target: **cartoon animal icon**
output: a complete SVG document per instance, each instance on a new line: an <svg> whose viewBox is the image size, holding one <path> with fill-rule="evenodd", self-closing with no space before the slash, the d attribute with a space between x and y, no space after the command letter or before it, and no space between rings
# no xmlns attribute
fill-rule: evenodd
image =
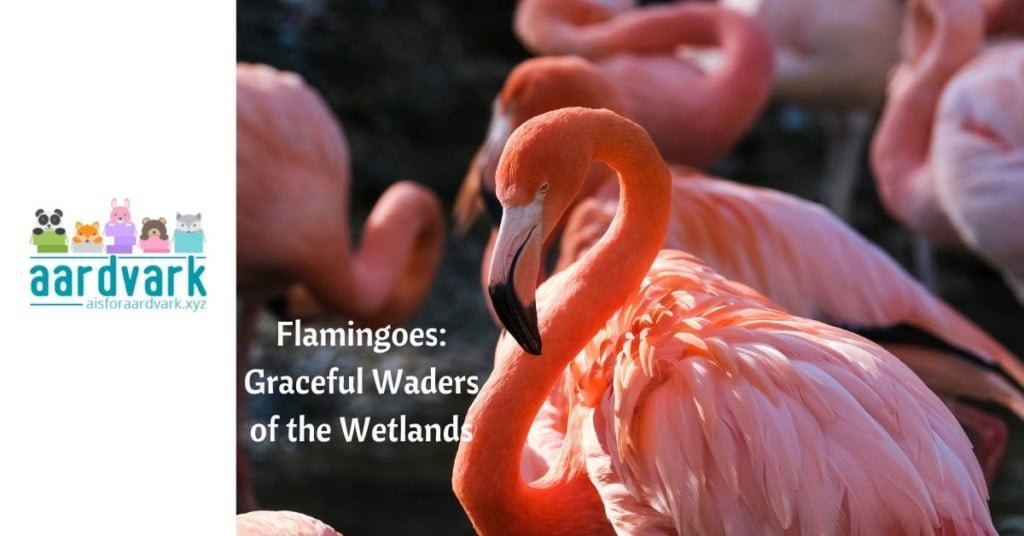
<svg viewBox="0 0 1024 536"><path fill-rule="evenodd" d="M76 234L72 240L75 243L94 243L99 244L103 241L102 236L99 235L99 222L94 222L91 224L84 224L81 222L76 222Z"/></svg>
<svg viewBox="0 0 1024 536"><path fill-rule="evenodd" d="M115 197L111 199L111 211L109 224L132 224L130 210L130 200L126 197L123 205L118 205Z"/></svg>
<svg viewBox="0 0 1024 536"><path fill-rule="evenodd" d="M38 235L43 233L47 230L52 230L56 234L61 235L65 234L65 229L59 226L63 216L62 209L55 209L51 212L48 212L43 209L38 209L35 213L39 226L33 229L33 233Z"/></svg>
<svg viewBox="0 0 1024 536"><path fill-rule="evenodd" d="M136 241L136 228L131 219L129 198L124 198L124 205L118 205L116 199L112 197L110 219L104 227L104 236L112 237L114 243L108 243L106 250L108 254L124 254L131 253Z"/></svg>
<svg viewBox="0 0 1024 536"><path fill-rule="evenodd" d="M55 209L51 212L39 208L35 213L38 226L33 229L33 233L29 243L37 247L37 253L68 253L66 230L60 224L63 217L62 209Z"/></svg>
<svg viewBox="0 0 1024 536"><path fill-rule="evenodd" d="M170 243L166 225L166 221L163 217L156 219L142 218L142 230L139 239L139 246L142 251L148 253L170 253Z"/></svg>
<svg viewBox="0 0 1024 536"><path fill-rule="evenodd" d="M75 223L76 233L72 240L71 251L75 253L102 253L103 249L103 239L99 232L100 228L99 222L96 221L91 224L85 224L79 221Z"/></svg>
<svg viewBox="0 0 1024 536"><path fill-rule="evenodd" d="M176 227L174 235L174 251L177 253L202 253L205 240L204 230L203 232L201 213L191 214L186 214L176 213Z"/></svg>

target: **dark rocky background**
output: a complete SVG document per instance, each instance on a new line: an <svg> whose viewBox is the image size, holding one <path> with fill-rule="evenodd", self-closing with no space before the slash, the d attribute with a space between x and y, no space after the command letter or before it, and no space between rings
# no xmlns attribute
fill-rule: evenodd
<svg viewBox="0 0 1024 536"><path fill-rule="evenodd" d="M484 136L493 98L511 67L528 56L510 31L514 2L355 0L239 0L238 5L238 60L266 63L302 74L326 99L342 122L351 147L354 170L354 214L361 219L387 185L402 178L429 184L449 207L473 153ZM319 517L351 536L379 534L468 534L472 531L449 487L455 445L347 444L339 440L326 445L254 445L245 440L262 509L291 509ZM452 374L488 374L496 336L479 291L479 265L486 230L479 226L467 237L451 236L434 289L412 326L445 327L449 333L445 350L405 350L384 355L340 349L277 349L270 317L263 320L252 363L276 374L317 374L335 365L348 372L359 366L426 372L431 366ZM813 115L774 105L746 139L713 170L720 175L817 199L824 135ZM246 402L246 424L280 413L284 418L303 414L333 423L337 415L373 415L385 420L403 413L420 422L444 422L467 408L472 397L366 397L250 397ZM992 271L963 254L943 253L939 255L942 294L1019 354L1024 354L1024 314ZM1012 420L1012 438L991 503L1002 533L1024 533L1024 426ZM909 266L909 239L883 212L873 191L865 163L852 224Z"/></svg>

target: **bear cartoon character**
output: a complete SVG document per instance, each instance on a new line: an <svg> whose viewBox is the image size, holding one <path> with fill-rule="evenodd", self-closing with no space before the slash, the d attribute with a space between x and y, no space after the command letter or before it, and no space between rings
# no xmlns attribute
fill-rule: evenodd
<svg viewBox="0 0 1024 536"><path fill-rule="evenodd" d="M166 221L163 217L156 219L142 218L142 230L139 239L139 245L142 251L146 253L170 253L170 243L166 225Z"/></svg>
<svg viewBox="0 0 1024 536"><path fill-rule="evenodd" d="M103 239L99 232L100 226L98 221L91 224L85 224L81 222L76 222L76 234L72 239L71 250L75 253L102 253L103 249L102 243Z"/></svg>
<svg viewBox="0 0 1024 536"><path fill-rule="evenodd" d="M191 214L186 214L176 213L177 224L174 234L174 248L176 253L202 253L205 239L202 223L201 213Z"/></svg>
<svg viewBox="0 0 1024 536"><path fill-rule="evenodd" d="M125 198L123 205L118 205L115 197L111 201L111 208L110 219L104 227L104 235L112 238L112 243L108 243L106 250L108 254L122 253L120 254L131 253L136 241L136 228L131 219L129 199Z"/></svg>
<svg viewBox="0 0 1024 536"><path fill-rule="evenodd" d="M29 242L36 247L38 253L68 253L68 238L65 229L60 224L64 214L60 208L49 212L43 209L38 209L35 213L36 221L39 225L33 228L33 234Z"/></svg>

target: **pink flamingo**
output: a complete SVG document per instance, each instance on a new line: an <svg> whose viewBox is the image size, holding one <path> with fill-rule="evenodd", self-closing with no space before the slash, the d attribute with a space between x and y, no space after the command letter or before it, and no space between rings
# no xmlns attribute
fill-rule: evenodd
<svg viewBox="0 0 1024 536"><path fill-rule="evenodd" d="M872 118L883 102L888 74L899 58L898 39L901 16L900 2L889 0L860 0L855 2L810 0L718 0L723 4L755 17L764 25L774 45L776 67L773 94L781 100L798 103L819 110L827 136L823 188L824 200L830 208L845 219L849 216L864 149L873 123Z"/></svg>
<svg viewBox="0 0 1024 536"><path fill-rule="evenodd" d="M940 203L960 238L968 248L999 271L1020 302L1024 305L1024 238L1020 230L1024 228L1024 114L1019 103L1024 102L1024 40L993 47L964 67L946 87L939 108L933 137L934 151L935 185Z"/></svg>
<svg viewBox="0 0 1024 536"><path fill-rule="evenodd" d="M317 519L299 513L287 511L254 511L236 516L236 536L342 536L341 533Z"/></svg>
<svg viewBox="0 0 1024 536"><path fill-rule="evenodd" d="M946 407L896 358L870 341L822 323L789 315L748 287L723 278L690 255L661 249L670 220L671 175L644 129L610 111L573 108L554 111L530 120L514 132L499 165L496 191L504 211L489 277L491 300L510 336L499 339L495 369L467 413L474 437L460 444L454 466L453 489L480 534L685 534L770 533L918 534L926 533L995 534L987 508L985 483L967 439ZM580 260L536 288L543 243L578 193L593 160L619 171L621 192L619 211L606 235ZM538 481L525 481L519 472L522 446L549 390L560 388L570 405L565 444L556 465Z"/></svg>
<svg viewBox="0 0 1024 536"><path fill-rule="evenodd" d="M982 52L984 19L981 5L971 0L915 0L907 5L904 60L894 74L890 89L890 98L873 143L872 157L881 196L890 213L917 236L915 252L926 272L931 274L928 242L953 247L967 246L1000 271L1020 302L1024 302L1024 241L1019 230L1024 224L1019 208L1024 201L1024 115L1014 103L1024 99L1024 42L1013 41Z"/></svg>
<svg viewBox="0 0 1024 536"><path fill-rule="evenodd" d="M1024 419L1024 397L1017 388L986 367L1000 366L1019 383L1024 383L1024 365L984 332L912 279L895 261L825 209L791 195L717 179L678 167L672 170L672 214L665 248L689 251L728 278L750 285L793 313L856 329L880 342L918 373L931 388L942 394L979 443L977 453L989 481L993 479L1008 438L1005 423L954 400L953 396L999 402ZM622 111L621 100L599 69L579 58L546 57L526 61L511 72L494 109L515 111L492 120L505 133L541 113L576 105ZM563 229L556 271L562 271L592 248L612 223L618 201L616 176L605 165L594 165L563 221L559 221L540 255L545 258L556 234ZM493 207L497 157L506 145L506 138L494 135L488 138L470 170L456 206L457 220L464 229L482 209L481 196ZM527 475L539 476L556 459L562 445L566 414L565 401L554 392L531 433L524 469ZM481 268L484 282L497 234L493 233ZM922 340L900 343L900 335L917 330ZM979 367L964 359L964 353L985 366ZM491 217L500 220L500 207ZM844 285L857 281L857 288Z"/></svg>
<svg viewBox="0 0 1024 536"><path fill-rule="evenodd" d="M358 251L350 246L349 215L349 153L342 130L321 98L296 75L261 65L237 65L238 295L245 303L239 325L238 370L247 368L248 344L260 303L286 296L288 306L308 313L318 312L322 306L368 325L398 324L411 316L425 297L440 259L445 234L441 204L429 190L409 181L393 184L376 203L364 226ZM248 492L239 494L250 507L254 502Z"/></svg>
<svg viewBox="0 0 1024 536"><path fill-rule="evenodd" d="M237 68L238 156L238 294L246 296L277 295L299 282L327 307L372 324L396 323L414 313L429 287L443 246L444 220L437 196L416 183L405 181L393 185L382 196L367 219L358 252L350 246L348 203L350 177L348 149L343 132L319 96L296 75L264 66L242 64Z"/></svg>
<svg viewBox="0 0 1024 536"><path fill-rule="evenodd" d="M701 168L707 168L732 147L749 128L767 101L772 75L771 49L768 37L756 22L734 11L709 4L687 4L652 7L623 11L630 2L563 2L559 0L522 0L517 8L515 26L519 38L533 51L549 55L577 54L594 60L618 91L629 114L649 131L667 160ZM691 47L721 47L721 65L707 74L696 64L676 52L683 45Z"/></svg>

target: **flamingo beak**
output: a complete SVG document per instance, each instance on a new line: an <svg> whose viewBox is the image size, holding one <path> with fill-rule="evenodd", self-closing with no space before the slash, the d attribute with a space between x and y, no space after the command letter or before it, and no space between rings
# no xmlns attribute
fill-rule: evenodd
<svg viewBox="0 0 1024 536"><path fill-rule="evenodd" d="M495 193L496 173L500 158L511 132L510 114L499 101L495 100L492 110L492 115L487 134L478 163L478 175L480 182L480 192L486 212L494 225L498 224L502 218L503 209Z"/></svg>
<svg viewBox="0 0 1024 536"><path fill-rule="evenodd" d="M539 332L535 294L540 262L540 255L543 238L541 234L541 211L543 199L538 199L528 205L505 209L501 221L491 260L488 291L493 308L501 323L525 351L531 354L540 355L542 350L541 338Z"/></svg>

